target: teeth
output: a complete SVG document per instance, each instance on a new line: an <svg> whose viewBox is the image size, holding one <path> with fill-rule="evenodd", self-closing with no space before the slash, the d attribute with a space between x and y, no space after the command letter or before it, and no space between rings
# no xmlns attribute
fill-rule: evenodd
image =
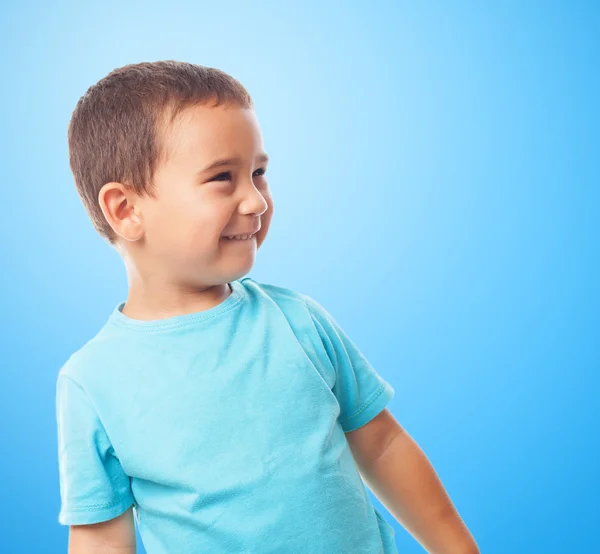
<svg viewBox="0 0 600 554"><path fill-rule="evenodd" d="M228 239L242 240L246 240L252 236L254 236L251 234L248 234L244 235L238 235L225 237Z"/></svg>

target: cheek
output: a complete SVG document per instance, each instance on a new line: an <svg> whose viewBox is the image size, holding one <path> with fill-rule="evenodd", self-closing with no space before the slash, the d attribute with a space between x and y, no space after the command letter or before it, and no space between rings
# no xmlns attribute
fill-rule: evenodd
<svg viewBox="0 0 600 554"><path fill-rule="evenodd" d="M166 231L177 244L183 249L187 251L193 251L197 253L204 252L211 250L219 240L222 229L224 225L221 220L225 221L227 218L219 218L215 211L207 206L201 209L189 206L182 206L180 210L173 213L169 222L164 222L165 226L169 229Z"/></svg>
<svg viewBox="0 0 600 554"><path fill-rule="evenodd" d="M267 202L269 206L267 210L261 217L261 228L258 234L257 239L257 249L265 239L269 229L274 209L273 206L272 200L268 197Z"/></svg>

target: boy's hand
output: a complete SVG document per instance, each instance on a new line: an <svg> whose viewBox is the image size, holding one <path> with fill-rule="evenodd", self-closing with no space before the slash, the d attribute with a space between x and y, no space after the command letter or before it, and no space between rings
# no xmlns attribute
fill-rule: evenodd
<svg viewBox="0 0 600 554"><path fill-rule="evenodd" d="M478 547L453 505L436 473L423 452L417 444L399 424L388 410L384 410L366 425L345 434L360 473L368 487L395 518L430 554L479 554Z"/></svg>
<svg viewBox="0 0 600 554"><path fill-rule="evenodd" d="M133 517L133 508L132 506L121 515L107 521L93 524L79 525L70 526L68 554L136 554L136 542L135 525Z"/></svg>

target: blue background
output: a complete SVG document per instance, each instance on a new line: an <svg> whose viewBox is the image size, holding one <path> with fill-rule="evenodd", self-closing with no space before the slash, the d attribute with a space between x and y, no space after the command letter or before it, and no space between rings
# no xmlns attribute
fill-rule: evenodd
<svg viewBox="0 0 600 554"><path fill-rule="evenodd" d="M141 61L176 59L222 68L240 80L253 95L270 162L268 177L276 207L271 229L250 276L312 295L329 310L397 393L389 409L422 447L485 554L597 552L599 434L597 430L600 357L599 112L600 10L595 2L228 2L226 8L214 2L11 2L0 6L2 194L2 282L0 420L2 443L2 550L11 553L66 552L68 529L58 524L59 498L55 411L55 378L62 363L96 333L118 301L127 297L125 271L119 256L94 231L75 190L68 163L66 131L73 108L86 89L116 67ZM424 552L418 543L384 510L395 529L400 553Z"/></svg>

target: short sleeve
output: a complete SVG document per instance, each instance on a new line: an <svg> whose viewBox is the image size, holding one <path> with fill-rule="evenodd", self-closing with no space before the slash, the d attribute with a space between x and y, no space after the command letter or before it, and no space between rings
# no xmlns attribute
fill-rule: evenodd
<svg viewBox="0 0 600 554"><path fill-rule="evenodd" d="M352 431L366 424L383 410L395 394L393 387L377 373L366 358L330 314L315 300L308 295L302 294L330 361L336 372L335 384L332 390L336 397L340 406L340 423L344 432Z"/></svg>
<svg viewBox="0 0 600 554"><path fill-rule="evenodd" d="M58 518L59 523L65 525L89 524L109 520L121 514L134 503L129 477L124 472L97 414L84 389L71 378L59 373L56 385L56 411L58 435L58 454L61 506Z"/></svg>

